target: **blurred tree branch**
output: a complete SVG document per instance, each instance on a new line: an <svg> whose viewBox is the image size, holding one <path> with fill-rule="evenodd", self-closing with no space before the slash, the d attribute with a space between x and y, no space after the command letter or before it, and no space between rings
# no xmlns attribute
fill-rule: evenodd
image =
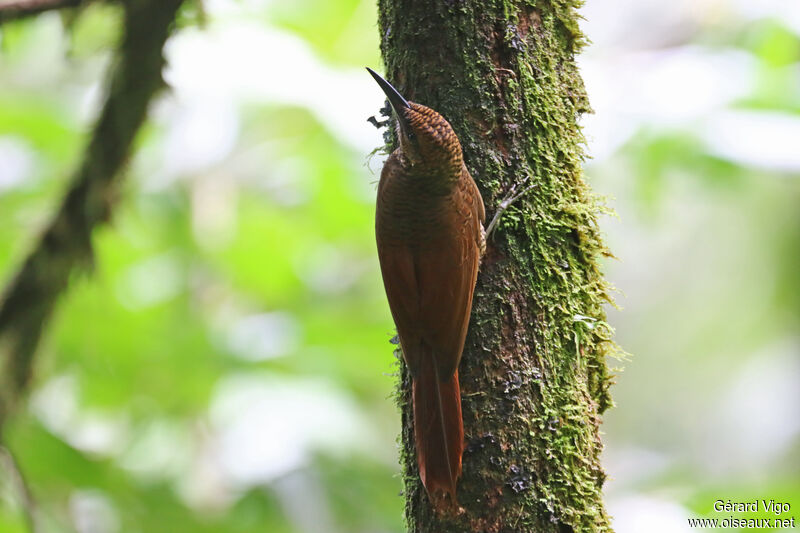
<svg viewBox="0 0 800 533"><path fill-rule="evenodd" d="M164 84L161 73L164 62L162 50L182 0L127 0L122 2L125 12L124 33L110 79L106 100L79 168L74 172L72 183L57 212L20 268L4 290L0 303L0 430L9 413L20 400L31 377L33 357L46 323L52 313L59 295L65 290L72 273L92 263L91 235L94 228L109 219L119 173L129 155L135 135L145 118L150 100Z"/></svg>
<svg viewBox="0 0 800 533"><path fill-rule="evenodd" d="M11 1L0 2L0 25L4 22L16 20L36 15L48 11L66 8L76 7L82 4L88 3L88 0L9 0Z"/></svg>
<svg viewBox="0 0 800 533"><path fill-rule="evenodd" d="M24 474L20 468L18 462L12 453L10 449L0 446L0 471L4 469L8 474L7 478L12 486L17 496L29 530L32 533L39 533L40 531L37 507L33 496Z"/></svg>

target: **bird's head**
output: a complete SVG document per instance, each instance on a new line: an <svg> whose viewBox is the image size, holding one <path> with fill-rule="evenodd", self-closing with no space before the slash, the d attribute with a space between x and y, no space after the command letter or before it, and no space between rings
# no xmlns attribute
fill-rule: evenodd
<svg viewBox="0 0 800 533"><path fill-rule="evenodd" d="M412 166L423 165L427 167L460 171L463 159L461 145L449 122L437 112L426 106L406 100L392 85L371 69L366 68L384 92L397 117L397 131L401 150L407 162Z"/></svg>

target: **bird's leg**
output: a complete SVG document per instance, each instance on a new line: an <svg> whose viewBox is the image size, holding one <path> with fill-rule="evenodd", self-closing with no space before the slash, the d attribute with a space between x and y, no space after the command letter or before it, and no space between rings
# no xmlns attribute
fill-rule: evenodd
<svg viewBox="0 0 800 533"><path fill-rule="evenodd" d="M500 203L493 217L485 231L485 238L487 242L491 234L496 227L503 213L516 201L536 186L528 181L530 181L530 175L520 182L514 184L509 192L506 196ZM522 191L516 192L519 187L522 187Z"/></svg>

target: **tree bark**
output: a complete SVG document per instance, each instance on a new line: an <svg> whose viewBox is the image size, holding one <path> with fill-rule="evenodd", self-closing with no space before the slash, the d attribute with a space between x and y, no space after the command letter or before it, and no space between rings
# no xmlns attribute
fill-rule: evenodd
<svg viewBox="0 0 800 533"><path fill-rule="evenodd" d="M402 365L398 396L402 412L402 452L408 531L413 532L582 532L611 531L601 492L605 476L600 464L599 416L611 404L606 357L616 352L602 304L611 301L597 261L608 254L595 221L602 208L582 179L583 139L577 120L590 108L574 57L585 41L578 27L577 0L444 0L437 2L379 0L381 45L389 80L409 99L435 108L449 120L461 140L467 166L481 189L489 217L512 186L527 180L535 187L506 213L488 246L477 283L469 333L459 371L466 442L461 479L458 486L459 512L441 515L434 513L419 479L415 457L409 375Z"/></svg>

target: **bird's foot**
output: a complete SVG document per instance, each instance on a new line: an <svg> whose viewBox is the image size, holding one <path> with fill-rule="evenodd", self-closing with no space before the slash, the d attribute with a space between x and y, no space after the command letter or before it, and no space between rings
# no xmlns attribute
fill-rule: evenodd
<svg viewBox="0 0 800 533"><path fill-rule="evenodd" d="M537 185L530 183L530 176L528 176L520 182L514 184L509 192L506 196L500 203L493 217L485 231L485 238L487 241L497 225L503 213L516 201L536 186ZM517 192L520 187L521 191Z"/></svg>

